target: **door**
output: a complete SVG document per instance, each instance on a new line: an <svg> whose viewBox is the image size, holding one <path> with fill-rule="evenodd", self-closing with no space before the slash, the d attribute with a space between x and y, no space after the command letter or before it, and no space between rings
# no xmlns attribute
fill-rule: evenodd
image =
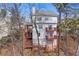
<svg viewBox="0 0 79 59"><path fill-rule="evenodd" d="M24 35L25 37L25 48L32 48L32 26L30 25L28 25L26 29L24 30L26 30Z"/></svg>

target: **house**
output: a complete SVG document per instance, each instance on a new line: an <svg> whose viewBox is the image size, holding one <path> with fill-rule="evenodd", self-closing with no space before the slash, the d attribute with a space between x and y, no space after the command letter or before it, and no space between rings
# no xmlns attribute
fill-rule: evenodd
<svg viewBox="0 0 79 59"><path fill-rule="evenodd" d="M9 22L7 21L10 21L10 17L6 16L8 17L5 17L5 21L4 19L0 21L0 39L3 37L8 35L9 33L10 24L8 24ZM0 17L0 19L1 19L1 18ZM7 24L7 22L8 22L8 23Z"/></svg>
<svg viewBox="0 0 79 59"><path fill-rule="evenodd" d="M0 39L3 37L8 35L9 33L9 26L11 25L7 24L10 22L10 18L11 17L7 16L4 18L2 18L1 14L0 17L1 15L0 20ZM4 10L2 9L0 9L0 14L1 12L1 10Z"/></svg>
<svg viewBox="0 0 79 59"><path fill-rule="evenodd" d="M39 42L41 47L47 47L47 48L51 48L52 49L52 48L56 48L57 47L57 18L58 16L55 14L49 11L44 11L44 10L38 11L38 10L35 10L35 8L33 8L33 10L32 10L32 22L30 22L30 24L27 24L26 27L30 26L31 23L31 28L32 29L30 34L31 34L31 40L28 39L32 44L30 44L28 43L28 44L26 44L26 47L25 48L28 48L28 47L38 47L39 45L38 45L38 36L37 35L39 34ZM37 34L37 32L36 32L36 28L37 28L38 34ZM25 42L27 43L27 39L26 40ZM36 24L36 27L35 27L35 24ZM26 30L26 32L29 32ZM27 35L30 36L30 35ZM30 45L30 46L27 46ZM36 23L34 24L34 23ZM26 36L26 35L25 35ZM26 38L27 38L27 37ZM31 46L32 45L32 46Z"/></svg>
<svg viewBox="0 0 79 59"><path fill-rule="evenodd" d="M40 46L50 48L48 47L56 48L57 46L57 18L58 16L56 14L49 11L43 11L45 10L37 11L34 9L33 10L32 18L33 22L37 23L36 24L36 25L39 35L39 40ZM38 46L38 37L36 31L34 23L33 26L32 33L33 33L32 36L33 44L34 46Z"/></svg>

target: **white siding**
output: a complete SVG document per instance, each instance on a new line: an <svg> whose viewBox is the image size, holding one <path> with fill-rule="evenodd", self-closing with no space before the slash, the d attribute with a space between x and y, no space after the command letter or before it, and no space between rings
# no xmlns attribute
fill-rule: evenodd
<svg viewBox="0 0 79 59"><path fill-rule="evenodd" d="M48 20L44 20L46 19L44 18L43 22L48 23L57 23L57 17L48 17Z"/></svg>
<svg viewBox="0 0 79 59"><path fill-rule="evenodd" d="M40 22L44 23L57 23L57 17L42 17L41 15L41 17L41 21L38 20L38 18L40 18L40 17L39 17L36 18L36 23L40 23ZM48 20L44 19L47 18L48 18Z"/></svg>
<svg viewBox="0 0 79 59"><path fill-rule="evenodd" d="M5 19L8 23L7 25L6 22L4 20L0 21L0 39L3 37L8 35L9 33L10 20L10 17L6 17Z"/></svg>
<svg viewBox="0 0 79 59"><path fill-rule="evenodd" d="M53 24L53 23L57 23L57 17L48 17L48 20L46 20L44 19L48 16L44 17L41 17L41 19L42 20L38 21L39 16L37 16L36 23L38 31L40 34L39 38L40 42L40 45L46 45L46 40L45 36L46 36L45 28L49 26L50 25L52 25L52 29L53 27L57 27L57 24ZM37 35L35 28L33 28L33 44L35 45L36 44L37 45L38 44ZM48 44L52 44L52 41L49 41ZM39 25L43 25L42 26L42 28L39 28ZM54 32L54 36L55 35L58 33ZM56 41L55 39L55 44L52 45L56 45ZM33 19L34 21L34 16ZM38 25L38 23L39 23L39 24ZM41 24L41 23L42 23L43 24Z"/></svg>
<svg viewBox="0 0 79 59"><path fill-rule="evenodd" d="M4 22L0 22L0 40L3 36L7 36L8 34L8 25Z"/></svg>
<svg viewBox="0 0 79 59"><path fill-rule="evenodd" d="M37 35L35 28L33 28L33 35L32 33L33 42L34 46L36 44L37 45L38 44Z"/></svg>
<svg viewBox="0 0 79 59"><path fill-rule="evenodd" d="M45 28L48 27L49 24L45 24L41 25L44 27L41 29L40 30L38 26L39 26L37 23L37 28L39 33L40 33L39 39L40 41L40 45L42 45L46 44L46 40L45 35L46 35ZM38 43L37 36L37 34L34 27L33 32L33 42L34 44ZM57 26L52 24L51 23L52 27ZM54 32L54 35L58 34L56 33L58 32ZM50 43L52 43L51 41Z"/></svg>

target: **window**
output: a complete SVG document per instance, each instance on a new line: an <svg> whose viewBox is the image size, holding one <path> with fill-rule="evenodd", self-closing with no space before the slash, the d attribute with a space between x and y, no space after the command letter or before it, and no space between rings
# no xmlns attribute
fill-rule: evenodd
<svg viewBox="0 0 79 59"><path fill-rule="evenodd" d="M53 32L52 25L49 25L47 31L46 30L47 35L46 33L46 39L48 40L52 40L53 38Z"/></svg>
<svg viewBox="0 0 79 59"><path fill-rule="evenodd" d="M29 37L32 38L32 26L28 26L28 32L27 32Z"/></svg>
<svg viewBox="0 0 79 59"><path fill-rule="evenodd" d="M41 25L42 24L38 25L39 29L42 29L44 27Z"/></svg>
<svg viewBox="0 0 79 59"><path fill-rule="evenodd" d="M47 32L48 35L52 36L53 32Z"/></svg>
<svg viewBox="0 0 79 59"><path fill-rule="evenodd" d="M50 28L48 29L52 29L52 25L47 26Z"/></svg>
<svg viewBox="0 0 79 59"><path fill-rule="evenodd" d="M45 16L45 20L48 20L47 16L46 18Z"/></svg>
<svg viewBox="0 0 79 59"><path fill-rule="evenodd" d="M43 19L40 17L39 16L38 21L41 21Z"/></svg>

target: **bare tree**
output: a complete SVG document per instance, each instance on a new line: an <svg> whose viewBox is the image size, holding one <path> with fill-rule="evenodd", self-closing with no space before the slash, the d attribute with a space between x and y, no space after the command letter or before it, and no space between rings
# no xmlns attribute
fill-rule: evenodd
<svg viewBox="0 0 79 59"><path fill-rule="evenodd" d="M40 55L40 46L39 37L39 33L37 28L36 19L36 15L33 21L33 18L32 20L33 15L31 11L32 11L34 10L30 10L31 13L30 14L31 21L33 22L34 27L36 31L38 43L38 55ZM32 9L35 5L36 4L29 4L29 8Z"/></svg>
<svg viewBox="0 0 79 59"><path fill-rule="evenodd" d="M18 4L14 4L13 3L14 7L12 7L12 11L11 12L12 16L11 20L12 18L12 24L13 22L12 26L12 28L14 24L14 26L13 30L15 30L15 28L19 30L19 34L20 34L19 38L20 42L20 45L22 49L20 50L20 54L23 55L23 41L22 41L23 39L22 35L23 37L22 32L22 26L21 28L22 23L20 14L19 9L20 5Z"/></svg>

